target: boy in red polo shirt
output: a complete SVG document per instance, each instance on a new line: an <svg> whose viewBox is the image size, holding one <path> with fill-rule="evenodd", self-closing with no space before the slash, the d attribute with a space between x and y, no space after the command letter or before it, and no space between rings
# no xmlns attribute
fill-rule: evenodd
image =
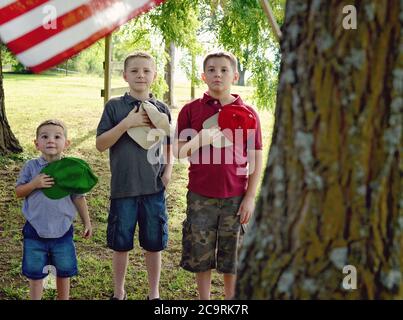
<svg viewBox="0 0 403 320"><path fill-rule="evenodd" d="M186 270L196 273L196 280L200 299L205 300L210 298L211 270L215 268L224 275L225 299L230 299L234 296L238 253L241 241L241 226L248 223L254 209L255 197L262 166L262 142L260 124L257 113L251 107L244 104L239 95L231 94L231 84L239 79L236 57L226 52L215 52L207 55L204 60L202 78L208 86L208 90L203 97L187 104L182 108L178 116L174 145L174 152L179 159L189 157L190 164L187 200L187 215L183 225L182 253L181 266ZM234 119L238 119L241 138L237 139L239 132L225 135L228 143L219 143L224 140L222 130L217 123L228 124L227 129L234 125L229 120L228 114L220 118L220 111L229 111L230 109L239 111L233 113ZM250 131L245 128L250 122L254 125ZM246 117L251 117L253 121L246 121Z"/></svg>

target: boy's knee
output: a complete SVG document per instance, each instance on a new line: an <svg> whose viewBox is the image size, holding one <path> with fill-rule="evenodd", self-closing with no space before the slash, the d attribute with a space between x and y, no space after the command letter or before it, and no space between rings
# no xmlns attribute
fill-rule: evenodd
<svg viewBox="0 0 403 320"><path fill-rule="evenodd" d="M140 243L141 246L146 252L151 253L157 253L166 249L167 245L167 241L160 241L159 239L155 240L154 238L154 241L149 239L146 243Z"/></svg>

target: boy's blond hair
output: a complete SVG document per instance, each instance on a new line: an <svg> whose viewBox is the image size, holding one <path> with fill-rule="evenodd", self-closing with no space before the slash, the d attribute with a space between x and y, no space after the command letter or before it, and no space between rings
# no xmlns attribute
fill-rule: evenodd
<svg viewBox="0 0 403 320"><path fill-rule="evenodd" d="M36 131L36 138L38 138L39 132L41 127L48 125L52 125L61 127L63 129L64 135L67 139L67 129L65 125L62 121L55 119L44 120L37 128Z"/></svg>
<svg viewBox="0 0 403 320"><path fill-rule="evenodd" d="M124 63L124 71L126 71L129 60L136 58L144 58L152 61L152 63L154 67L155 70L156 68L156 64L155 60L153 56L147 52L143 51L137 51L130 54L125 58Z"/></svg>
<svg viewBox="0 0 403 320"><path fill-rule="evenodd" d="M203 71L205 71L206 70L207 62L209 59L214 58L221 58L223 57L229 60L234 72L238 72L237 59L232 53L224 51L215 51L217 52L212 52L206 55L203 62Z"/></svg>

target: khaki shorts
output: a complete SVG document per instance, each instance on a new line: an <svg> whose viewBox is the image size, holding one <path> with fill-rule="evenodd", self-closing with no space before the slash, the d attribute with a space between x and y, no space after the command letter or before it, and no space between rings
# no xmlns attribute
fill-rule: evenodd
<svg viewBox="0 0 403 320"><path fill-rule="evenodd" d="M223 199L205 197L189 191L187 194L187 216L183 224L182 251L182 257L180 266L186 270L193 272L202 272L214 269L221 273L235 274L237 268L238 254L242 240L240 218L237 214L240 204L242 200L242 196Z"/></svg>

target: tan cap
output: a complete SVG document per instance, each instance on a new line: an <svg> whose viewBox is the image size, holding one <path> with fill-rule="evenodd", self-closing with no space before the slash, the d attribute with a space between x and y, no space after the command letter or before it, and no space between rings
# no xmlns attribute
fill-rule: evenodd
<svg viewBox="0 0 403 320"><path fill-rule="evenodd" d="M148 126L144 126L129 128L127 131L128 135L144 149L149 149L156 143L161 140L161 138L170 134L170 125L168 115L159 111L156 106L151 103L145 100L140 106L147 114L151 122L156 128L152 128Z"/></svg>

